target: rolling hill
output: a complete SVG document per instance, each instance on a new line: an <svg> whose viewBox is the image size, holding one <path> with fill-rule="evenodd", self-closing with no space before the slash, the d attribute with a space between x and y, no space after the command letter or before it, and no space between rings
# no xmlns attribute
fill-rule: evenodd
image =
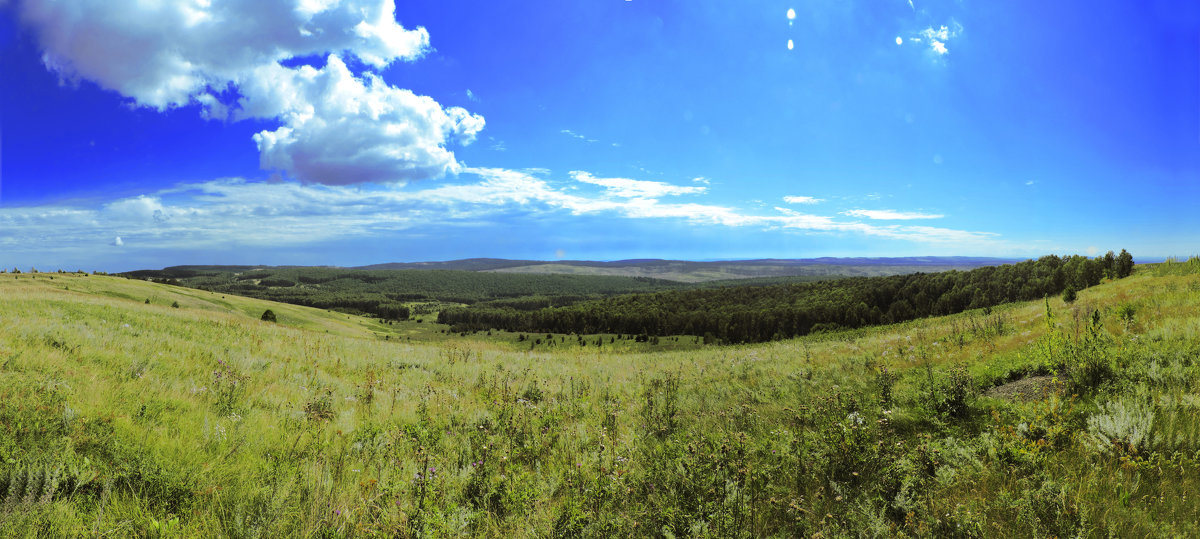
<svg viewBox="0 0 1200 539"><path fill-rule="evenodd" d="M396 263L363 266L355 269L437 269L536 274L558 274L645 277L690 283L749 278L797 276L825 277L875 276L968 269L1012 262L1017 260L980 257L823 258L806 259L768 259L721 261L689 261L646 259L607 261L543 261L488 259L470 259L442 262Z"/></svg>
<svg viewBox="0 0 1200 539"><path fill-rule="evenodd" d="M889 325L760 344L635 354L591 346L520 352L471 335L418 345L377 338L373 320L111 276L0 274L0 528L9 536L247 537L606 536L710 535L715 536L1194 536L1200 533L1200 420L1200 263L1141 268L1131 277L1081 290L1073 304L1054 298ZM280 313L280 324L257 319L266 307Z"/></svg>

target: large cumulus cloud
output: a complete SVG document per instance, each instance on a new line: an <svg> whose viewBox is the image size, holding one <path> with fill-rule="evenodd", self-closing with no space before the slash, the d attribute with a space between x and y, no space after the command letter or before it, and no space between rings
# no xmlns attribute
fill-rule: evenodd
<svg viewBox="0 0 1200 539"><path fill-rule="evenodd" d="M165 2L134 0L25 0L19 3L22 22L36 32L46 66L66 79L85 79L127 97L138 105L160 110L198 104L208 118L278 119L280 127L255 134L263 168L283 170L300 181L331 184L403 181L435 177L460 168L448 144L470 144L485 123L482 117L457 107L444 108L433 99L391 86L372 72L396 61L419 59L429 48L429 35L424 28L407 29L396 21L394 0L184 0ZM286 59L325 57L324 67L288 66ZM354 57L366 68L355 75L343 59Z"/></svg>

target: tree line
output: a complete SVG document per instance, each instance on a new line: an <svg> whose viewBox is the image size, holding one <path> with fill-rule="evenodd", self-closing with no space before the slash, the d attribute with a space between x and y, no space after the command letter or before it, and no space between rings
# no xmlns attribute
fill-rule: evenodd
<svg viewBox="0 0 1200 539"><path fill-rule="evenodd" d="M618 294L681 288L688 285L668 281L639 277L547 274L520 274L441 270L364 270L322 267L310 267L185 266L154 270L127 271L124 276L168 284L357 314L363 314L389 320L406 320L415 312L410 304L434 302L472 305L483 302L525 309L561 306Z"/></svg>
<svg viewBox="0 0 1200 539"><path fill-rule="evenodd" d="M454 331L502 329L515 332L592 334L695 335L730 343L761 342L839 329L900 322L1060 294L1069 288L1078 291L1100 283L1104 278L1115 279L1131 275L1134 263L1131 255L1123 249L1118 256L1111 252L1093 259L1081 256L1045 256L1035 260L971 270L878 277L859 277L813 283L678 290L622 295L564 306L527 310L487 304L442 310L437 322L452 325Z"/></svg>

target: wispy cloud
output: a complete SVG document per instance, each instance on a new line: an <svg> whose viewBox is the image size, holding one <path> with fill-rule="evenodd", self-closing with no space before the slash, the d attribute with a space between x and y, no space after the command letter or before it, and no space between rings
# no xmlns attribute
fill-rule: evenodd
<svg viewBox="0 0 1200 539"><path fill-rule="evenodd" d="M855 209L842 212L843 215L878 220L907 220L930 219L939 219L945 216L941 214L931 214L915 212L906 212L891 210L877 210Z"/></svg>
<svg viewBox="0 0 1200 539"><path fill-rule="evenodd" d="M569 129L562 129L559 133L565 134L573 138L579 139L589 143L594 143L599 141L597 139L593 139L577 133Z"/></svg>
<svg viewBox="0 0 1200 539"><path fill-rule="evenodd" d="M782 199L787 203L792 204L817 204L822 202L825 200L809 196L786 196Z"/></svg>
<svg viewBox="0 0 1200 539"><path fill-rule="evenodd" d="M863 222L783 208L750 211L732 206L678 201L676 197L704 195L706 188L624 178L598 178L587 172L574 171L565 182L549 180L547 171L488 168L465 168L455 182L422 189L405 186L335 186L289 182L254 182L230 178L189 184L101 204L79 203L0 208L0 252L17 262L61 255L65 261L90 260L120 236L123 249L132 254L167 250L197 252L237 249L299 248L336 240L382 238L395 234L456 227L489 227L499 222L551 216L593 216L608 219L665 219L707 226L752 228L809 234L856 235L940 246L962 252L1016 250L996 234L936 227ZM940 216L907 212L854 210L843 215L873 219L926 219Z"/></svg>
<svg viewBox="0 0 1200 539"><path fill-rule="evenodd" d="M697 194L705 192L707 188L698 186L680 186L654 181L636 180L624 178L597 178L586 172L580 171L570 171L571 177L577 181L604 187L610 195L625 198L649 198L654 199L666 196L674 196L688 194Z"/></svg>

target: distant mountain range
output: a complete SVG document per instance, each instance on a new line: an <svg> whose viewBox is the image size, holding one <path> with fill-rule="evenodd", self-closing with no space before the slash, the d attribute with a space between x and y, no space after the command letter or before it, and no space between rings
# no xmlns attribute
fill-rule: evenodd
<svg viewBox="0 0 1200 539"><path fill-rule="evenodd" d="M436 270L536 274L553 274L642 277L689 283L781 277L835 277L874 276L970 269L1016 262L1021 259L953 256L949 257L926 256L922 257L854 257L844 258L828 257L801 259L767 259L712 261L695 261L648 259L636 259L609 261L560 260L552 261L475 258L449 261L386 263L344 268L332 266L310 266L335 269L366 270ZM169 267L162 270L145 270L126 273L136 276L148 272L156 275L160 272L239 272L273 267L258 265L186 265ZM273 268L301 268L305 266L276 266Z"/></svg>
<svg viewBox="0 0 1200 539"><path fill-rule="evenodd" d="M571 260L549 261L478 258L437 262L391 263L360 266L351 269L378 270L400 270L427 269L515 273L597 275L647 277L685 282L700 282L721 280L793 276L870 276L969 269L1015 262L1020 260L983 257L927 257L863 257L843 258L827 257L803 259L765 259L718 261L692 261L649 259L635 259L612 261L593 261Z"/></svg>

